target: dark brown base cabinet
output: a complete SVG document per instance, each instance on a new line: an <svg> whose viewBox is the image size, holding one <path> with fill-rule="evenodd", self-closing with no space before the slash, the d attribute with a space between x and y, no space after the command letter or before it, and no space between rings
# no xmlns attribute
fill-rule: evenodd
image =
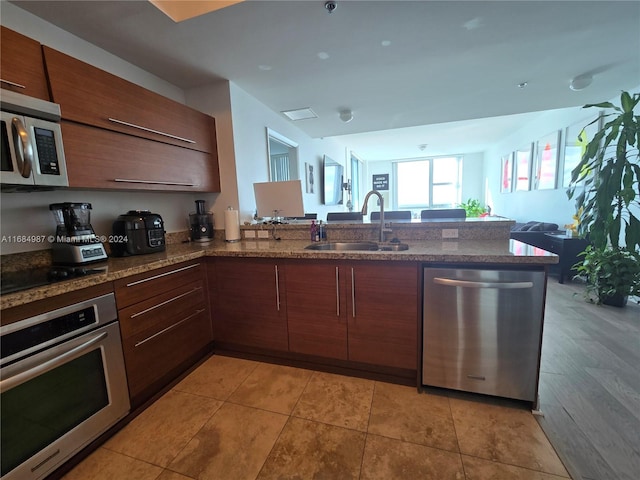
<svg viewBox="0 0 640 480"><path fill-rule="evenodd" d="M214 331L214 344L228 350L264 351L271 356L320 363L327 359L327 364L375 372L378 367L388 372L392 369L407 377L417 369L417 330L420 306L418 264L410 262L352 262L313 260L234 258L218 258L209 265L209 281L216 292L211 297Z"/></svg>
<svg viewBox="0 0 640 480"><path fill-rule="evenodd" d="M114 281L127 375L132 407L137 407L156 393L210 350L212 339L205 270L199 262L187 262Z"/></svg>
<svg viewBox="0 0 640 480"><path fill-rule="evenodd" d="M211 304L213 309L213 325L215 342L247 346L276 351L288 351L288 339L286 315L286 302L281 271L283 262L273 259L237 258L220 258L209 264L209 278L215 286L211 296Z"/></svg>

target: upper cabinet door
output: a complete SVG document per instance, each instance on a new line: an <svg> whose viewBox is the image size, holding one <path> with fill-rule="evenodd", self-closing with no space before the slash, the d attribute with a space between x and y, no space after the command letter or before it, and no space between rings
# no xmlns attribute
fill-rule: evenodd
<svg viewBox="0 0 640 480"><path fill-rule="evenodd" d="M45 100L50 100L44 67L41 47L40 43L14 31L2 26L0 42L0 70L1 88Z"/></svg>
<svg viewBox="0 0 640 480"><path fill-rule="evenodd" d="M69 120L195 150L212 153L216 151L215 124L213 117L179 103L48 47L44 46L43 51L53 101L60 104L63 119Z"/></svg>

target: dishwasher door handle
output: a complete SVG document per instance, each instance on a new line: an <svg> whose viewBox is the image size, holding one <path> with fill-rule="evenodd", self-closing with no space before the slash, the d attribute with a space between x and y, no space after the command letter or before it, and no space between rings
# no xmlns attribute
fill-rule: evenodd
<svg viewBox="0 0 640 480"><path fill-rule="evenodd" d="M533 282L529 281L513 282L484 282L461 280L437 277L433 277L433 282L440 285L449 286L471 288L482 288L505 289L520 289L533 288Z"/></svg>

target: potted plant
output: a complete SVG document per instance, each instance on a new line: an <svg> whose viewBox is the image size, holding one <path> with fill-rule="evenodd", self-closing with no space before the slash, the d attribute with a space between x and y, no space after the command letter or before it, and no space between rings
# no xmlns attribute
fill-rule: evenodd
<svg viewBox="0 0 640 480"><path fill-rule="evenodd" d="M627 303L628 295L640 295L640 254L620 247L608 247L604 249L598 249L589 245L582 254L584 258L582 263L575 265L578 275L586 276L587 280L586 298L593 303L610 305L622 307Z"/></svg>
<svg viewBox="0 0 640 480"><path fill-rule="evenodd" d="M480 203L477 199L473 199L469 198L467 201L458 205L459 207L464 209L467 217L479 217L483 216L487 214L487 208Z"/></svg>
<svg viewBox="0 0 640 480"><path fill-rule="evenodd" d="M620 107L608 102L585 105L584 108L596 107L609 110L604 115L605 123L587 145L580 162L572 172L571 182L567 191L569 199L574 198L578 217L578 234L590 239L591 247L585 251L582 267L578 266L578 272L585 275L590 285L589 291L596 290L599 304L605 297L617 294L624 296L638 294L637 252L640 247L640 193L640 157L638 149L640 142L640 117L633 112L640 101L640 93L631 94L623 91L620 98ZM624 269L615 274L617 268Z"/></svg>

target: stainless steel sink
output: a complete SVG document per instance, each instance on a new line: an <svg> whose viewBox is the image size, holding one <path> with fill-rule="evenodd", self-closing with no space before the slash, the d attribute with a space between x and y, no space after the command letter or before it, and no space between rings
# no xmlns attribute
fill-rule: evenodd
<svg viewBox="0 0 640 480"><path fill-rule="evenodd" d="M408 244L397 243L379 244L375 242L330 242L328 243L314 243L305 247L305 249L315 250L346 251L377 251L381 250L386 251L393 251L408 250Z"/></svg>

